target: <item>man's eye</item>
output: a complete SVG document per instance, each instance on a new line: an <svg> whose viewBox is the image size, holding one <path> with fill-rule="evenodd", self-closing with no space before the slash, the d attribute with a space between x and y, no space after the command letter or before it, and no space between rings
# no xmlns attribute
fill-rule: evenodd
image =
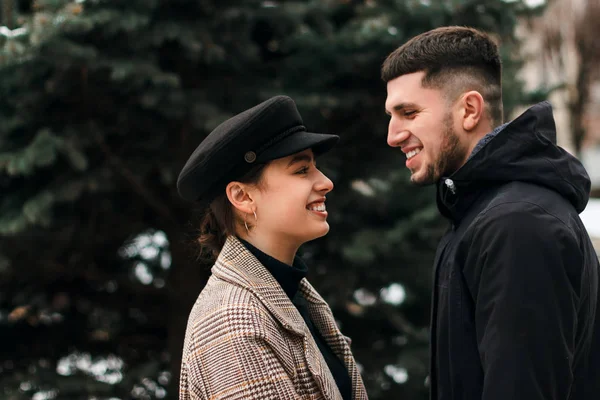
<svg viewBox="0 0 600 400"><path fill-rule="evenodd" d="M408 117L413 116L416 114L416 111L405 111L404 114L404 116Z"/></svg>

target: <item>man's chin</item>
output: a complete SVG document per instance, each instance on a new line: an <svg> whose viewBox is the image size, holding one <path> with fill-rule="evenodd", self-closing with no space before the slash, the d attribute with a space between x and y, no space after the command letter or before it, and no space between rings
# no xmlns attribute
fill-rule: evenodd
<svg viewBox="0 0 600 400"><path fill-rule="evenodd" d="M411 182L414 186L423 187L432 185L432 183L427 181L412 180L411 178Z"/></svg>
<svg viewBox="0 0 600 400"><path fill-rule="evenodd" d="M410 179L411 183L416 186L427 186L431 185L435 183L432 177L421 175L423 174L416 173L412 173Z"/></svg>

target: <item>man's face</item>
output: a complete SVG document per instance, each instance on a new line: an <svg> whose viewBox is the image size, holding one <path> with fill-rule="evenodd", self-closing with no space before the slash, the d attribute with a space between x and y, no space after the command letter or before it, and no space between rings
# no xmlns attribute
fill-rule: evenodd
<svg viewBox="0 0 600 400"><path fill-rule="evenodd" d="M405 166L411 171L411 182L420 185L426 185L435 183L443 176L447 176L453 173L467 160L467 147L463 144L455 126L452 106L445 100L441 90L422 88L421 81L426 73L418 72L398 77L387 83L387 97L385 108L391 118L389 123L387 140L389 145L393 147L399 147L406 156Z"/></svg>

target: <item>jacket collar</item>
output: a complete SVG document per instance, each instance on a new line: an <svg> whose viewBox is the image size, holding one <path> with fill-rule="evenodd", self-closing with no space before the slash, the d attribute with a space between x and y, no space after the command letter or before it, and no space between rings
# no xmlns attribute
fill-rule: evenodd
<svg viewBox="0 0 600 400"><path fill-rule="evenodd" d="M475 202L491 188L517 181L545 187L554 191L570 202L578 212L582 211L587 203L589 195L590 181L584 167L578 159L556 145L556 132L551 103L542 102L531 107L514 120L497 128L482 139L463 166L449 176L445 176L438 182L437 193L437 202L440 212L455 223L459 223Z"/></svg>
<svg viewBox="0 0 600 400"><path fill-rule="evenodd" d="M272 275L244 245L235 237L229 235L212 269L213 275L221 279L245 288L253 293L286 329L303 336L306 334L304 327L305 323L298 311L278 282ZM315 301L316 296L320 297L311 287L307 299L309 303ZM306 287L311 285L304 279L299 283L303 293Z"/></svg>

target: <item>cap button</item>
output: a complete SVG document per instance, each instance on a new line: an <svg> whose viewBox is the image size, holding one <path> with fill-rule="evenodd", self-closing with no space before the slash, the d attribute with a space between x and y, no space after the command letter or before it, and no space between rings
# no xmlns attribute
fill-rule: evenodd
<svg viewBox="0 0 600 400"><path fill-rule="evenodd" d="M253 163L256 159L256 153L252 151L247 151L244 156L244 160L248 163Z"/></svg>

